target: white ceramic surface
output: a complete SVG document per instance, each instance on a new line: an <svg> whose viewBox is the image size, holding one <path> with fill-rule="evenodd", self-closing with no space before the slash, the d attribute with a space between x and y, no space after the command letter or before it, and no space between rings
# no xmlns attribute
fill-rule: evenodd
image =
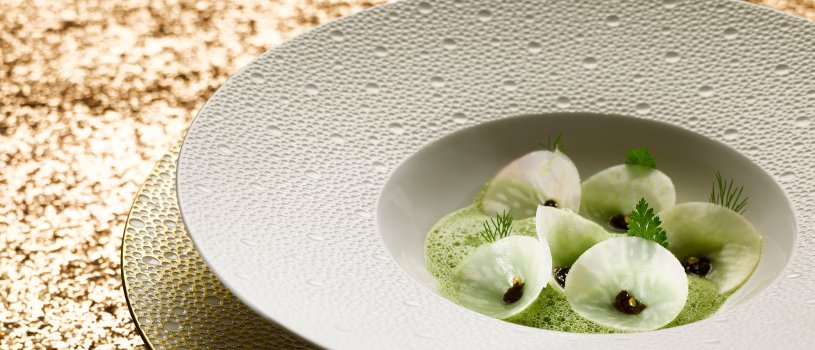
<svg viewBox="0 0 815 350"><path fill-rule="evenodd" d="M180 140L158 162L139 190L129 214L122 242L122 267L123 287L132 318L149 350L244 349L266 349L308 350L317 348L252 311L226 289L204 263L191 241L179 214L175 186L176 163L181 144Z"/></svg>
<svg viewBox="0 0 815 350"><path fill-rule="evenodd" d="M686 349L691 348L805 348L815 342L815 276L809 272L815 267L812 197L815 137L815 70L811 60L815 46L815 26L804 20L738 1L537 1L441 1L406 1L373 9L321 27L261 56L223 85L196 117L183 144L178 170L179 202L183 218L200 253L223 283L250 307L310 340L329 348L502 348L577 347ZM376 203L391 172L420 147L462 128L514 115L578 112L637 116L680 125L733 147L778 180L791 201L797 226L795 241L778 242L782 253L786 243L794 252L779 278L752 298L705 321L669 330L623 335L584 335L536 330L491 319L456 306L415 280L403 269L405 256L391 257L376 228ZM415 222L417 232L434 217L424 217ZM461 183L470 186L485 178L464 178Z"/></svg>

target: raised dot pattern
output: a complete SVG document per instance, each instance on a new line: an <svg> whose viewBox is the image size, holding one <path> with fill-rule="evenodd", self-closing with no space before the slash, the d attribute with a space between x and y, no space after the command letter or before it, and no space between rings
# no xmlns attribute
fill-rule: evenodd
<svg viewBox="0 0 815 350"><path fill-rule="evenodd" d="M132 311L139 328L153 348L176 349L184 347L192 349L216 348L245 349L267 348L312 349L311 345L266 320L252 311L231 294L207 267L195 249L181 220L176 202L175 185L175 167L180 143L162 158L144 183L131 210L123 241L122 268L126 294Z"/></svg>
<svg viewBox="0 0 815 350"><path fill-rule="evenodd" d="M815 44L815 28L806 21L737 1L703 2L685 0L576 2L560 1L418 1L406 0L321 27L254 61L215 93L195 120L186 139L179 169L179 196L196 242L215 270L261 311L279 318L289 327L325 341L332 347L388 348L394 344L417 348L480 344L499 339L505 345L571 347L570 339L534 331L518 335L513 326L480 317L447 302L417 284L396 284L406 274L387 256L372 216L362 217L354 212L375 213L377 197L390 172L424 144L467 126L513 115L554 112L586 112L632 115L684 126L739 150L779 179L799 215L797 250L787 269L798 271L815 271L813 223L814 144L811 51ZM728 322L686 326L682 332L656 332L631 335L645 347L660 342L662 348L686 349L699 339L719 339L723 345L750 339L750 347L806 347L813 338L793 325L774 330L775 337L756 338L778 314L799 315L809 297L803 288L815 284L815 275L805 274L797 279L780 279L753 300L778 301L770 303L747 303L730 311ZM600 338L586 338L585 347L605 346L607 342ZM374 309L399 317L373 317L365 311ZM264 78L264 89L256 89L253 72ZM304 85L313 83L319 93L308 92ZM376 54L377 47L388 48L384 58ZM405 331L406 324L422 326L411 332ZM333 134L342 135L343 142L331 142ZM258 242L257 246L245 245L241 238ZM415 301L423 307L408 307L405 301ZM218 148L222 144L230 147L231 155ZM695 332L692 340L683 335L685 330ZM362 336L374 329L378 337ZM307 281L321 281L320 289ZM340 323L348 332L335 330Z"/></svg>

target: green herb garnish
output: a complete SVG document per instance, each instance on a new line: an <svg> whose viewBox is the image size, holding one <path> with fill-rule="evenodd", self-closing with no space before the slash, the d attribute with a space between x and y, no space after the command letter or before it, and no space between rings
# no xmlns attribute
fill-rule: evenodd
<svg viewBox="0 0 815 350"><path fill-rule="evenodd" d="M545 149L553 152L558 151L558 150L562 152L563 151L563 147L562 143L563 139L562 137L562 133L559 133L557 137L555 138L554 143L552 142L551 135L548 136L546 144L540 143L537 144L541 146L541 147Z"/></svg>
<svg viewBox="0 0 815 350"><path fill-rule="evenodd" d="M481 236L486 242L491 243L506 237L511 233L511 226L514 219L513 212L504 210L502 213L496 215L496 217L488 220L483 223L484 230L480 233Z"/></svg>
<svg viewBox="0 0 815 350"><path fill-rule="evenodd" d="M629 216L630 220L628 223L628 236L639 237L654 241L664 247L668 247L667 236L665 231L660 227L661 223L660 219L649 206L645 199L641 198L634 210Z"/></svg>
<svg viewBox="0 0 815 350"><path fill-rule="evenodd" d="M625 163L629 165L638 165L647 167L655 169L656 165L655 159L651 155L646 147L640 147L638 148L631 149L626 152L626 159Z"/></svg>
<svg viewBox="0 0 815 350"><path fill-rule="evenodd" d="M715 176L716 176L716 181L713 186L709 199L710 202L716 204L726 207L740 214L744 213L749 197L741 198L744 187L742 186L734 187L732 178L729 182L724 180L720 172L718 170Z"/></svg>

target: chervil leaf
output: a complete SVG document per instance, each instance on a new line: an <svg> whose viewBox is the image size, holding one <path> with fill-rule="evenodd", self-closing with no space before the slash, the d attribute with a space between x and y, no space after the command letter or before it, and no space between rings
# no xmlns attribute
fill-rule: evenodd
<svg viewBox="0 0 815 350"><path fill-rule="evenodd" d="M631 165L638 165L652 168L656 169L656 164L655 160L651 155L646 147L641 147L628 150L626 154L626 159L625 163Z"/></svg>
<svg viewBox="0 0 815 350"><path fill-rule="evenodd" d="M650 208L646 200L643 197L636 206L634 211L629 215L628 229L628 236L640 237L653 241L665 247L669 246L668 245L666 232L660 227L661 221L658 216L654 213L653 208Z"/></svg>

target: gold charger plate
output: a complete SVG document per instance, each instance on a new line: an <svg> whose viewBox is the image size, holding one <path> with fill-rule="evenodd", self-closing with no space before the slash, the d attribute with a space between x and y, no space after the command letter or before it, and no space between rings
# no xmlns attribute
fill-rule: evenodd
<svg viewBox="0 0 815 350"><path fill-rule="evenodd" d="M122 253L122 272L125 294L133 319L145 343L152 349L256 349L260 348L313 349L313 345L258 315L243 304L224 287L200 257L183 224L178 207L175 187L177 159L181 141L161 158L139 190L128 217L123 238Z"/></svg>

